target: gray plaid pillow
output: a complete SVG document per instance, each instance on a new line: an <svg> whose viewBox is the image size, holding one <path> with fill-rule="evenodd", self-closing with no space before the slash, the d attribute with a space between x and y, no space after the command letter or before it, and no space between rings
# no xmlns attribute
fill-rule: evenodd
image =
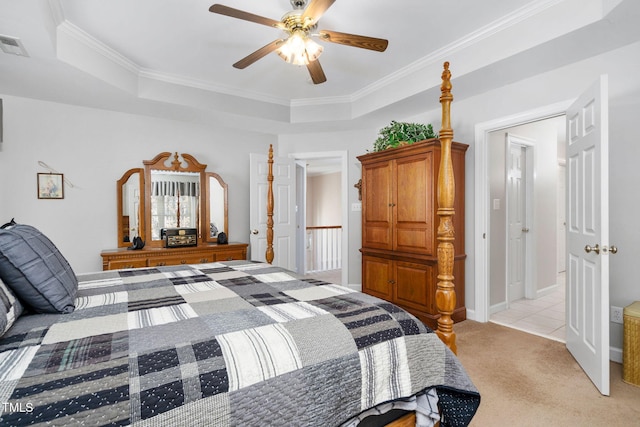
<svg viewBox="0 0 640 427"><path fill-rule="evenodd" d="M43 234L31 225L18 224L4 229L0 229L0 277L24 305L38 313L69 313L74 311L78 284L75 274L67 261L52 242Z"/></svg>
<svg viewBox="0 0 640 427"><path fill-rule="evenodd" d="M0 278L0 337L11 327L23 311L23 306L8 287L4 283Z"/></svg>

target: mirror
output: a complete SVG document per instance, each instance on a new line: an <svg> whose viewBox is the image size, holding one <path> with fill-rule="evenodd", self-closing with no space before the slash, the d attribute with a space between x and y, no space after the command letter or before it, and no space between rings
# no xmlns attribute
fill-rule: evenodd
<svg viewBox="0 0 640 427"><path fill-rule="evenodd" d="M206 192L209 196L209 202L206 206L205 218L208 218L209 230L206 240L212 242L217 241L217 235L223 231L227 234L228 223L227 214L227 185L219 175L210 172L206 174Z"/></svg>
<svg viewBox="0 0 640 427"><path fill-rule="evenodd" d="M118 247L129 247L134 236L141 236L148 247L165 247L160 232L162 228L184 227L197 229L198 244L216 243L218 234L223 231L228 235L227 194L227 185L220 176L212 172L206 172L206 165L199 163L192 155L164 152L149 160L143 161L144 169L139 168L128 170L118 182Z"/></svg>
<svg viewBox="0 0 640 427"><path fill-rule="evenodd" d="M128 170L117 182L118 196L117 200L118 220L118 247L125 247L130 246L134 237L144 235L144 213L143 209L144 201L141 201L141 195L144 190L144 170L140 168Z"/></svg>
<svg viewBox="0 0 640 427"><path fill-rule="evenodd" d="M151 240L162 240L161 230L168 228L198 228L200 207L200 174L195 172L176 172L151 170L150 213Z"/></svg>

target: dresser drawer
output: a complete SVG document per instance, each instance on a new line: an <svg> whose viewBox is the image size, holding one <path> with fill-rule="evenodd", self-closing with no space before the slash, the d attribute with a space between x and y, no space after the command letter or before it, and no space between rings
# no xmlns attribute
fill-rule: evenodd
<svg viewBox="0 0 640 427"><path fill-rule="evenodd" d="M169 266L173 265L210 263L218 261L237 260L246 260L247 249L248 245L243 243L230 243L223 245L211 244L185 248L145 248L133 251L122 248L111 250L102 251L103 265L103 270L111 270L127 268Z"/></svg>
<svg viewBox="0 0 640 427"><path fill-rule="evenodd" d="M124 269L137 268L147 267L147 258L142 258L140 259L116 260L110 260L108 263L108 270Z"/></svg>
<svg viewBox="0 0 640 427"><path fill-rule="evenodd" d="M214 255L215 255L215 260L218 261L242 260L246 259L246 250L229 250L227 251L216 251Z"/></svg>
<svg viewBox="0 0 640 427"><path fill-rule="evenodd" d="M209 263L214 261L214 257L213 253L199 253L195 254L186 254L181 256L177 255L157 257L150 257L148 260L148 266L152 267L161 266L173 265L190 264Z"/></svg>

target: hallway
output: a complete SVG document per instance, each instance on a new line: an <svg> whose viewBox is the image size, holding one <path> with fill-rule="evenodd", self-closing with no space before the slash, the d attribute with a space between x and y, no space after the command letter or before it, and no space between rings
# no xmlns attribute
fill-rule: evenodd
<svg viewBox="0 0 640 427"><path fill-rule="evenodd" d="M490 321L504 326L510 327L558 341L565 342L565 273L558 275L558 280L559 288L552 293L534 300L530 299L520 299L511 303L509 309L490 315Z"/></svg>

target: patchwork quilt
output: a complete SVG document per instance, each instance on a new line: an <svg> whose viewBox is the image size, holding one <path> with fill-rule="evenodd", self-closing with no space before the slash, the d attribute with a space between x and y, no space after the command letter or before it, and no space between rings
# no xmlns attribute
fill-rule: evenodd
<svg viewBox="0 0 640 427"><path fill-rule="evenodd" d="M329 426L354 425L370 410L377 411L399 402L415 402L418 396L437 403L443 426L468 425L480 402L479 394L456 357L433 332L408 313L387 302L334 284L301 278L271 265L246 261L232 261L218 263L108 271L78 276L79 288L75 311L68 314L24 314L0 340L0 425L91 425ZM425 415L438 418L438 412Z"/></svg>

